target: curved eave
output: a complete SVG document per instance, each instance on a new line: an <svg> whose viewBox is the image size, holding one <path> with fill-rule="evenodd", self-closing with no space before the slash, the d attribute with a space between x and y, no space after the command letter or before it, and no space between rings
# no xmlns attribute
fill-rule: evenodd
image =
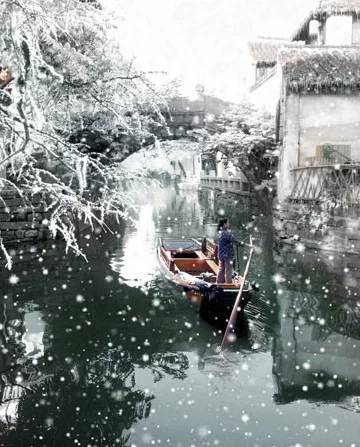
<svg viewBox="0 0 360 447"><path fill-rule="evenodd" d="M292 35L290 39L291 41L295 41L301 39L302 34L307 31L308 26L310 21L314 19L318 20L322 20L325 16L334 15L353 15L360 16L360 1L358 0L348 2L344 1L339 1L321 2L319 6L311 11L301 23L294 33Z"/></svg>

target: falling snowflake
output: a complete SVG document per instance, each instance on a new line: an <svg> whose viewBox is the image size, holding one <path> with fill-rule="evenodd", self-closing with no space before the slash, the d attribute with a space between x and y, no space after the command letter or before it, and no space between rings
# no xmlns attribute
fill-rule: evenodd
<svg viewBox="0 0 360 447"><path fill-rule="evenodd" d="M276 273L272 278L275 283L277 284L281 283L285 281L285 279L280 273Z"/></svg>
<svg viewBox="0 0 360 447"><path fill-rule="evenodd" d="M245 423L249 422L250 418L247 414L243 414L241 417L242 422Z"/></svg>
<svg viewBox="0 0 360 447"><path fill-rule="evenodd" d="M9 283L12 285L16 285L19 281L20 280L18 276L14 274L12 274L9 278Z"/></svg>

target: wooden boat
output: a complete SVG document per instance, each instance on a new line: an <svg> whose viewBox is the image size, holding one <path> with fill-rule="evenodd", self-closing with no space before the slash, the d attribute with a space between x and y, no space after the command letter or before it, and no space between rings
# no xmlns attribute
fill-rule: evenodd
<svg viewBox="0 0 360 447"><path fill-rule="evenodd" d="M201 315L205 318L221 325L225 325L229 318L239 291L240 286L243 280L241 276L237 275L234 277L232 283L216 284L216 278L219 268L218 262L216 256L216 244L208 239L204 239L201 243L195 239L181 240L171 240L160 240L157 249L158 257L161 269L170 281L183 288L186 297L198 306ZM252 295L257 290L246 281L240 303L240 312L242 312Z"/></svg>

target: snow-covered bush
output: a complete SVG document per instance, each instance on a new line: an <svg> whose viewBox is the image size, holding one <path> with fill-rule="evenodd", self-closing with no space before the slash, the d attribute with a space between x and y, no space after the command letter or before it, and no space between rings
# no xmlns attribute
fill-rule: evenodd
<svg viewBox="0 0 360 447"><path fill-rule="evenodd" d="M221 153L225 161L230 162L244 173L252 187L264 194L264 188L272 194L274 186L274 178L277 165L277 158L278 154L275 133L275 119L272 115L259 111L251 105L244 103L233 107L214 119L208 119L206 129L198 132L194 135L202 142L203 153L212 156Z"/></svg>

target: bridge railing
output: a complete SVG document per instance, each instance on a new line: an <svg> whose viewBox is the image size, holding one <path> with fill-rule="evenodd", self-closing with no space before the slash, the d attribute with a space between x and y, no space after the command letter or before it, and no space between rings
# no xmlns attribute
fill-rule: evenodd
<svg viewBox="0 0 360 447"><path fill-rule="evenodd" d="M342 164L302 167L299 167L291 170L293 181L293 188L290 196L290 200L297 201L311 201L315 202L326 196L331 198L339 202L343 205L360 207L360 163L358 164Z"/></svg>
<svg viewBox="0 0 360 447"><path fill-rule="evenodd" d="M200 186L203 188L214 189L229 192L241 193L246 195L250 194L249 184L242 179L237 177L224 178L220 177L212 176L203 176L200 180Z"/></svg>

